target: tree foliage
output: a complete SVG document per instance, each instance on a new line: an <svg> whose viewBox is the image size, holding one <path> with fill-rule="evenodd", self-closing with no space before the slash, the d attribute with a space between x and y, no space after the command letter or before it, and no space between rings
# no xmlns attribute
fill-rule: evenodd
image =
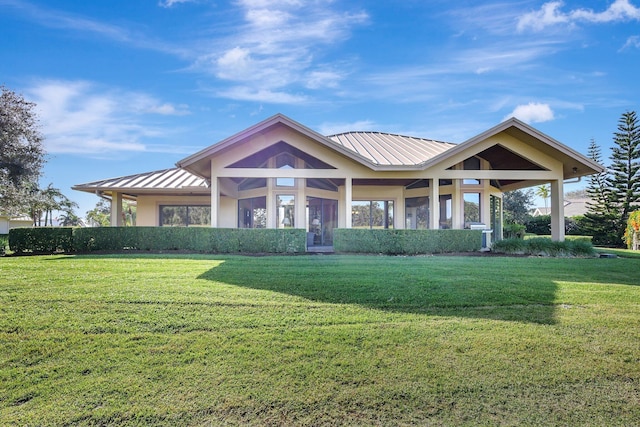
<svg viewBox="0 0 640 427"><path fill-rule="evenodd" d="M21 96L3 86L0 86L0 209L3 213L15 215L22 214L28 210L27 205L33 189L37 187L37 182L45 161L45 154L43 146L43 137L39 130L37 116L34 110L35 104L27 101Z"/></svg>
<svg viewBox="0 0 640 427"><path fill-rule="evenodd" d="M503 207L505 223L510 224L523 224L527 219L529 215L529 210L533 203L534 193L533 189L526 189L522 190L515 190L504 193L503 198Z"/></svg>
<svg viewBox="0 0 640 427"><path fill-rule="evenodd" d="M616 230L618 237L622 239L630 213L637 208L637 204L640 200L640 127L636 113L632 111L623 114L619 121L618 131L614 133L614 145L612 149L610 172L608 183L610 188L612 203L618 214L617 219Z"/></svg>

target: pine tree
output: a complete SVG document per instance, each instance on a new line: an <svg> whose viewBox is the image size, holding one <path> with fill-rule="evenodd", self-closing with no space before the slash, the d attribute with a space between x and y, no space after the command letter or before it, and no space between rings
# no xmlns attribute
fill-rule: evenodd
<svg viewBox="0 0 640 427"><path fill-rule="evenodd" d="M586 195L591 200L586 203L588 210L584 217L582 226L589 234L593 236L593 243L599 245L614 245L618 244L616 231L617 215L612 204L611 193L608 186L607 171L589 176L586 191ZM588 148L588 157L598 163L602 163L601 149L592 138Z"/></svg>
<svg viewBox="0 0 640 427"><path fill-rule="evenodd" d="M611 200L617 214L616 233L618 237L618 244L622 244L622 239L630 213L637 208L637 204L640 200L640 129L636 113L632 111L623 114L619 120L618 131L614 133L614 147L612 148L610 172L608 183L611 194Z"/></svg>

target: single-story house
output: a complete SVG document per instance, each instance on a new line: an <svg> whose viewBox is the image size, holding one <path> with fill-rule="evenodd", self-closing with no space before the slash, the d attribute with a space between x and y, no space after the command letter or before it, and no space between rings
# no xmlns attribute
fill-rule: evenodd
<svg viewBox="0 0 640 427"><path fill-rule="evenodd" d="M19 228L27 228L33 226L33 221L31 218L23 216L13 216L0 214L0 234L8 234L10 229Z"/></svg>
<svg viewBox="0 0 640 427"><path fill-rule="evenodd" d="M577 199L564 199L564 213L565 217L581 216L588 212L588 203L593 201L587 198L581 198ZM551 208L548 206L538 206L531 210L531 215L535 217L538 216L551 215Z"/></svg>
<svg viewBox="0 0 640 427"><path fill-rule="evenodd" d="M550 183L551 192L552 237L556 240L564 240L564 210L563 185L565 181L601 172L602 166L519 120L512 118L460 144L380 132L355 131L325 136L281 114L277 114L179 161L174 168L78 184L72 189L93 193L112 200L112 226L122 225L123 198L137 202L137 226L203 226L233 228L302 228L313 234L313 245L332 245L334 228L455 229L485 227L495 230L494 237L500 238L502 227L502 194L506 191Z"/></svg>

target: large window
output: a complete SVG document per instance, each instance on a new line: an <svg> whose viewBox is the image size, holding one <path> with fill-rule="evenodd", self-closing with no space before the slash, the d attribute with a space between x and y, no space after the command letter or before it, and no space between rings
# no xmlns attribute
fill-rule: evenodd
<svg viewBox="0 0 640 427"><path fill-rule="evenodd" d="M295 227L295 195L276 195L277 221L277 228L286 228Z"/></svg>
<svg viewBox="0 0 640 427"><path fill-rule="evenodd" d="M469 228L470 224L479 223L481 218L480 211L480 205L481 193L464 193L464 224L465 228Z"/></svg>
<svg viewBox="0 0 640 427"><path fill-rule="evenodd" d="M211 210L210 206L176 205L161 205L159 210L160 212L160 226L209 226L211 223Z"/></svg>
<svg viewBox="0 0 640 427"><path fill-rule="evenodd" d="M449 195L439 195L439 206L440 210L439 227L441 229L450 229L452 226L452 195L448 194Z"/></svg>
<svg viewBox="0 0 640 427"><path fill-rule="evenodd" d="M417 197L415 198L407 198L405 201L406 229L429 229L429 197Z"/></svg>
<svg viewBox="0 0 640 427"><path fill-rule="evenodd" d="M238 228L266 228L266 197L258 197L239 200L238 205L239 206L238 223Z"/></svg>
<svg viewBox="0 0 640 427"><path fill-rule="evenodd" d="M379 201L352 201L352 228L393 228L393 207L394 202L390 200L383 200Z"/></svg>

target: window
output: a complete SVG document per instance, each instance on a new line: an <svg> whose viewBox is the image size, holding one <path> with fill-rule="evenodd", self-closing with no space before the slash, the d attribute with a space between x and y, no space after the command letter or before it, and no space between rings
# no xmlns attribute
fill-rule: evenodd
<svg viewBox="0 0 640 427"><path fill-rule="evenodd" d="M295 196L291 195L276 195L277 225L278 228L290 228L295 227Z"/></svg>
<svg viewBox="0 0 640 427"><path fill-rule="evenodd" d="M463 200L464 198L464 224L465 228L469 228L471 224L480 222L480 207L481 193L464 193Z"/></svg>
<svg viewBox="0 0 640 427"><path fill-rule="evenodd" d="M405 227L408 229L429 229L429 197L418 197L416 198L407 198L405 201L405 207L406 223Z"/></svg>
<svg viewBox="0 0 640 427"><path fill-rule="evenodd" d="M450 229L452 226L452 195L440 195L439 200L440 213L439 224L439 229Z"/></svg>
<svg viewBox="0 0 640 427"><path fill-rule="evenodd" d="M239 212L238 217L238 228L266 228L266 197L259 197L246 199L242 199L238 201Z"/></svg>
<svg viewBox="0 0 640 427"><path fill-rule="evenodd" d="M463 170L481 170L481 163L479 158L475 157L470 157L463 162ZM481 184L481 181L477 179L464 179L463 182L464 185L477 185Z"/></svg>
<svg viewBox="0 0 640 427"><path fill-rule="evenodd" d="M352 228L393 228L393 201L389 200L385 200L381 201L352 201Z"/></svg>
<svg viewBox="0 0 640 427"><path fill-rule="evenodd" d="M211 222L211 210L210 206L175 205L174 205L161 205L159 209L160 213L160 226L209 226Z"/></svg>
<svg viewBox="0 0 640 427"><path fill-rule="evenodd" d="M276 157L276 168L281 169L294 169L296 160L294 156L288 153L282 153ZM295 178L276 178L276 186L281 187L295 187Z"/></svg>

